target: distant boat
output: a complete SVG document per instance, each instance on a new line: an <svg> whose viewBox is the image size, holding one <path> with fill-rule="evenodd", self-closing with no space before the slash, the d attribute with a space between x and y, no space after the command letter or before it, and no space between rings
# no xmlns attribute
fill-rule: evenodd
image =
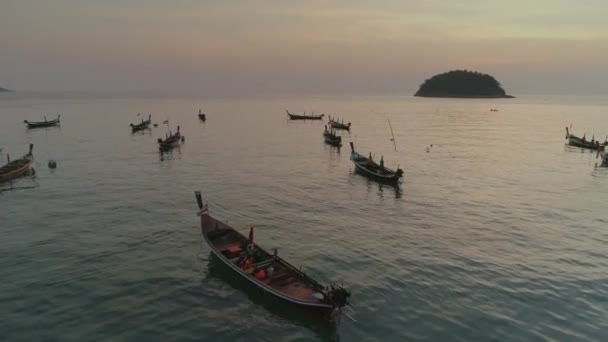
<svg viewBox="0 0 608 342"><path fill-rule="evenodd" d="M0 168L0 182L4 182L18 177L22 175L28 171L33 162L33 156L32 152L33 148L33 144L30 144L29 148L29 152L21 158L10 162L10 158L7 156L8 163Z"/></svg>
<svg viewBox="0 0 608 342"><path fill-rule="evenodd" d="M571 146L588 149L597 150L603 150L608 144L608 139L602 143L601 143L593 138L591 141L586 140L585 135L581 138L571 134L568 127L566 127L566 139L568 139L568 144Z"/></svg>
<svg viewBox="0 0 608 342"><path fill-rule="evenodd" d="M340 147L342 145L341 142L342 141L341 136L337 136L334 131L328 130L326 125L323 135L325 143L336 147Z"/></svg>
<svg viewBox="0 0 608 342"><path fill-rule="evenodd" d="M203 201L200 191L196 191L195 196L198 204L202 236L213 253L228 267L241 276L243 280L288 303L329 316L334 313L341 313L341 309L349 305L348 299L351 295L346 289L337 285L324 286L319 283L277 255L276 250L271 254L255 243L253 237L253 227L250 228L249 237L245 236L226 224L210 216L207 203Z"/></svg>
<svg viewBox="0 0 608 342"><path fill-rule="evenodd" d="M202 111L203 110L199 109L198 116L199 119L203 121L206 121L206 114L202 113Z"/></svg>
<svg viewBox="0 0 608 342"><path fill-rule="evenodd" d="M404 174L403 170L399 168L395 171L389 169L384 166L384 161L382 156L379 164L373 161L371 155L368 157L363 156L355 151L353 142L350 142L351 150L351 160L358 171L370 178L380 181L397 185Z"/></svg>
<svg viewBox="0 0 608 342"><path fill-rule="evenodd" d="M324 116L324 114L318 115L315 116L313 112L313 115L305 115L305 113L302 115L293 114L286 110L287 114L291 120L321 120Z"/></svg>
<svg viewBox="0 0 608 342"><path fill-rule="evenodd" d="M165 139L158 138L158 140L159 148L164 151L170 150L177 146L179 146L181 142L185 141L185 137L181 135L180 130L180 126L177 126L177 132L173 134L170 132L166 135Z"/></svg>
<svg viewBox="0 0 608 342"><path fill-rule="evenodd" d="M328 118L329 119L328 123L330 124L331 128L337 129L350 130L351 123L349 122L346 124L342 121L333 120L330 115Z"/></svg>
<svg viewBox="0 0 608 342"><path fill-rule="evenodd" d="M37 122L33 122L26 120L24 120L24 122L27 126L29 128L38 128L56 126L60 124L60 115L58 115L56 119L48 121L47 120L45 115L44 120L45 121Z"/></svg>
<svg viewBox="0 0 608 342"><path fill-rule="evenodd" d="M141 123L137 124L130 124L131 128L132 128L132 132L135 132L143 130L149 128L149 127L151 123L151 116L150 114L147 120L143 120L143 117Z"/></svg>

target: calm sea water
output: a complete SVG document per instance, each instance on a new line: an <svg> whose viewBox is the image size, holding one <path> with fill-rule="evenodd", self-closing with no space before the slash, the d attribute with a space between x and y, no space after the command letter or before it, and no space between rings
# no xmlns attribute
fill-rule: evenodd
<svg viewBox="0 0 608 342"><path fill-rule="evenodd" d="M573 123L575 132L603 138L608 132L608 100L595 97L535 97L504 100L421 99L408 97L336 97L244 98L108 97L64 94L48 96L14 93L0 96L0 148L14 158L26 152L28 142L34 143L36 174L0 186L0 341L297 341L320 340L365 341L444 340L524 341L545 340L608 340L608 168L596 168L596 154L564 147L564 127ZM279 247L279 254L324 283L337 282L352 290L356 323L344 318L338 327L301 314L244 284L220 263L201 242L193 192L199 188L210 202L211 213L245 232L251 224L256 227L256 241L267 248ZM405 169L405 181L399 189L374 183L353 172L347 145L339 151L322 143L323 122L289 122L283 110L333 114L353 123L352 133L344 133L344 142L353 141L360 152L383 155L387 166ZM180 124L187 141L179 150L161 156L154 141L167 132L166 118L172 131ZM22 120L34 120L62 113L62 127L27 131ZM141 120L135 113L150 114L159 127L143 134L130 134L129 123ZM200 106L208 115L207 123L200 123L195 115ZM397 147L394 151L387 118L391 119ZM47 160L56 159L59 168L48 170Z"/></svg>

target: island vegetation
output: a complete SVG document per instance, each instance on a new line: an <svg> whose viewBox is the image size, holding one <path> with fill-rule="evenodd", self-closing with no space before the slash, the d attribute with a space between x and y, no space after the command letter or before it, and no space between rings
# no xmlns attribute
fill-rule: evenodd
<svg viewBox="0 0 608 342"><path fill-rule="evenodd" d="M501 85L493 76L474 71L462 70L455 70L436 75L424 81L415 95L422 97L447 97L470 98L512 98L513 96L507 95Z"/></svg>

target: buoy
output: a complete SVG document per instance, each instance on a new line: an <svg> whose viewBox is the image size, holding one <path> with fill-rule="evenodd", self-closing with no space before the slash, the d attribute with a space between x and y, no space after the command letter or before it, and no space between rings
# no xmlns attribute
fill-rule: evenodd
<svg viewBox="0 0 608 342"><path fill-rule="evenodd" d="M55 169L57 166L57 164L55 160L49 160L48 163L48 167L51 169Z"/></svg>

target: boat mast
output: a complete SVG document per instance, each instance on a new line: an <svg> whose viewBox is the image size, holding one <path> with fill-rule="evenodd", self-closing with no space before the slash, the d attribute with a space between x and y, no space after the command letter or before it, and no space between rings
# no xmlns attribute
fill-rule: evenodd
<svg viewBox="0 0 608 342"><path fill-rule="evenodd" d="M390 129L392 137L391 141L393 142L394 146L394 150L397 151L396 143L392 127L390 120L391 119L387 119L389 124Z"/></svg>

